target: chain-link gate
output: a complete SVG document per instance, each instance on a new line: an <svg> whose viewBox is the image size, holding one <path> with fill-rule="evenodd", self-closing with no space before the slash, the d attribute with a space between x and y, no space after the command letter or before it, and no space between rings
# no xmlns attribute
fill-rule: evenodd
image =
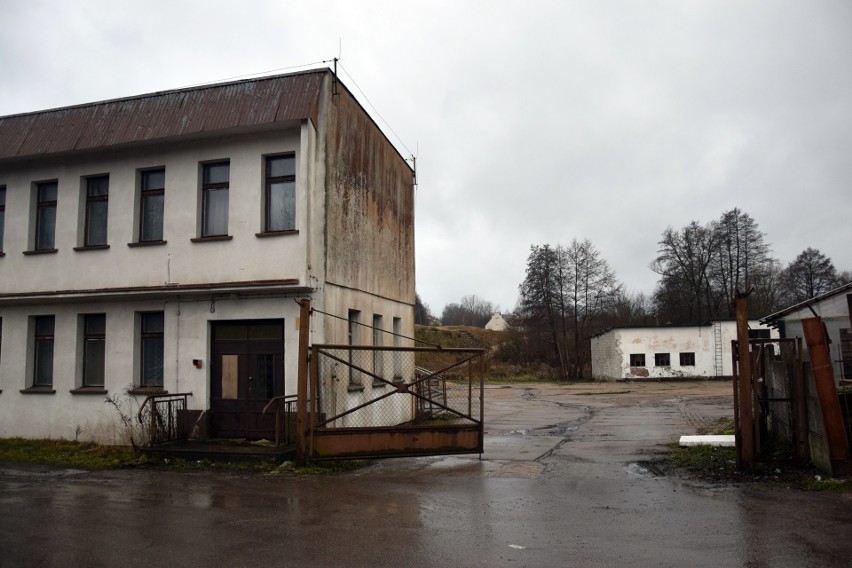
<svg viewBox="0 0 852 568"><path fill-rule="evenodd" d="M312 459L330 459L476 453L483 452L483 395L484 349L314 345L311 349L311 371L310 452Z"/></svg>

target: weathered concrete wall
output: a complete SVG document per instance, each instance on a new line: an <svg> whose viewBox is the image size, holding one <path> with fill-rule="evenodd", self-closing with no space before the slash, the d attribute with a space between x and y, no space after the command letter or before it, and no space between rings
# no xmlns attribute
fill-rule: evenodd
<svg viewBox="0 0 852 568"><path fill-rule="evenodd" d="M415 289L414 245L414 203L412 170L348 91L338 84L339 94L329 97L325 146L326 158L326 280L331 283L414 305Z"/></svg>
<svg viewBox="0 0 852 568"><path fill-rule="evenodd" d="M642 379L728 376L732 375L731 340L736 339L736 323L731 321L713 322L720 326L722 361L722 373L716 371L716 333L713 325L666 327L618 328L592 339L592 354L593 376L604 378ZM680 365L680 353L694 353L695 365ZM630 366L631 354L645 355L645 366ZM655 364L655 354L669 354L669 365L659 366ZM753 329L770 329L752 320L749 325ZM777 337L777 332L773 331L773 337Z"/></svg>
<svg viewBox="0 0 852 568"><path fill-rule="evenodd" d="M621 361L623 360L623 355L620 348L619 341L620 335L618 330L611 330L603 334L592 338L591 341L591 359L593 378L598 379L611 380L623 378Z"/></svg>

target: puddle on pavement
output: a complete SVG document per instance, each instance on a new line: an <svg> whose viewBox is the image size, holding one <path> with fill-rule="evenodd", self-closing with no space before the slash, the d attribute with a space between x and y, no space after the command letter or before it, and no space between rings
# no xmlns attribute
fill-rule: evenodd
<svg viewBox="0 0 852 568"><path fill-rule="evenodd" d="M635 462L629 464L625 467L628 477L635 479L643 479L664 477L664 475L654 466L646 462Z"/></svg>

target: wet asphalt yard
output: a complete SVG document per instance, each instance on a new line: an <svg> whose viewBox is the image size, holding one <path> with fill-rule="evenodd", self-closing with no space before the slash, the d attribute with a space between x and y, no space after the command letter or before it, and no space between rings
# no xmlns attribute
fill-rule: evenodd
<svg viewBox="0 0 852 568"><path fill-rule="evenodd" d="M88 472L0 464L0 567L147 566L366 566L421 567L658 566L819 567L852 566L852 496L742 485L720 486L662 476L648 463L665 450L663 445L731 413L730 382L688 382L684 383L536 385L486 388L486 453L481 456L414 458L378 461L354 471L329 475L255 474L137 470Z"/></svg>

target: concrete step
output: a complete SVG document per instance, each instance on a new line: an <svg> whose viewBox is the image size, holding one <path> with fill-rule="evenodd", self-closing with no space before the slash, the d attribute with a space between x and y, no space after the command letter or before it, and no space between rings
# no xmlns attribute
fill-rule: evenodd
<svg viewBox="0 0 852 568"><path fill-rule="evenodd" d="M176 459L182 459L188 461L208 460L219 462L237 462L241 463L254 462L280 463L295 458L295 446L282 446L278 447L245 440L229 440L190 440L170 443L142 449L144 454L154 457Z"/></svg>

